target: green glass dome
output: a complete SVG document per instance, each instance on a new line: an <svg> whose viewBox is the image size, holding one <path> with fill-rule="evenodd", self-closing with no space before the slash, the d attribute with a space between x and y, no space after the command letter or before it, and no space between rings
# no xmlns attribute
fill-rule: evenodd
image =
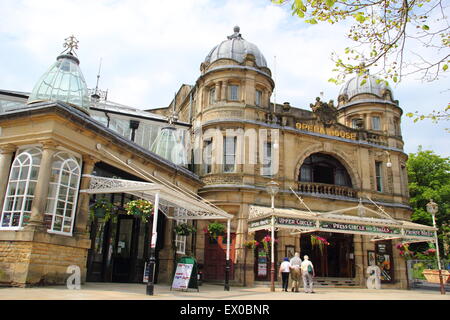
<svg viewBox="0 0 450 320"><path fill-rule="evenodd" d="M177 135L177 129L171 125L166 127L162 128L157 137L151 146L150 151L168 160L177 165L183 166L187 166L187 156L186 151L182 142Z"/></svg>
<svg viewBox="0 0 450 320"><path fill-rule="evenodd" d="M28 99L28 104L45 101L56 101L58 100L70 104L87 113L89 109L90 103L87 86L82 73L79 67L79 59L70 53L66 54L62 54L57 57L57 60L38 81Z"/></svg>

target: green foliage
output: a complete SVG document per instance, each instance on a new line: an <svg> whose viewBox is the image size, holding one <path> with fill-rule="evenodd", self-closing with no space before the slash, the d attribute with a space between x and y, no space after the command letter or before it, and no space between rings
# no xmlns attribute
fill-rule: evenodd
<svg viewBox="0 0 450 320"><path fill-rule="evenodd" d="M216 238L221 235L223 235L225 231L225 227L223 224L215 222L209 224L207 229L209 234L214 238Z"/></svg>
<svg viewBox="0 0 450 320"><path fill-rule="evenodd" d="M439 210L436 216L436 224L439 229L438 233L440 241L450 244L449 240L450 228L449 224L450 218L450 157L441 157L433 152L428 150L424 151L420 146L418 152L410 154L407 164L410 198L410 204L414 211L412 217L411 221L432 226L432 217L426 210L426 205L431 199L438 204Z"/></svg>
<svg viewBox="0 0 450 320"><path fill-rule="evenodd" d="M96 198L94 203L90 206L90 217L92 221L95 217L102 218L103 218L105 222L115 217L115 213L117 209L110 201L105 198Z"/></svg>
<svg viewBox="0 0 450 320"><path fill-rule="evenodd" d="M196 232L196 228L186 223L180 223L182 224L177 224L174 229L174 232L179 235L182 236L187 236L191 234Z"/></svg>

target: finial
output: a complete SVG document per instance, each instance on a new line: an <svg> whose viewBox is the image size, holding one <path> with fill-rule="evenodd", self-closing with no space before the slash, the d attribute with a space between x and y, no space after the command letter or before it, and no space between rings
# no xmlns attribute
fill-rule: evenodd
<svg viewBox="0 0 450 320"><path fill-rule="evenodd" d="M242 37L240 33L238 32L240 32L240 28L239 26L235 26L233 30L234 32L234 34L232 35L227 37L229 40L234 39L242 39Z"/></svg>
<svg viewBox="0 0 450 320"><path fill-rule="evenodd" d="M78 45L79 41L76 39L74 35L71 35L71 36L65 39L65 43L63 45L64 48L67 48L61 53L65 53L68 50L67 54L75 54L74 49L78 49Z"/></svg>

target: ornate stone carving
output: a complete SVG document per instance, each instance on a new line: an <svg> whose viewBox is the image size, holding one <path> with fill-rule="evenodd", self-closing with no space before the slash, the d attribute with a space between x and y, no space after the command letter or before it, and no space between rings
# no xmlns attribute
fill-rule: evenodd
<svg viewBox="0 0 450 320"><path fill-rule="evenodd" d="M315 115L317 119L323 123L325 127L328 127L337 122L337 109L334 105L334 104L333 100L331 100L327 103L320 101L320 97L317 97L316 100L315 104L310 104L310 106Z"/></svg>

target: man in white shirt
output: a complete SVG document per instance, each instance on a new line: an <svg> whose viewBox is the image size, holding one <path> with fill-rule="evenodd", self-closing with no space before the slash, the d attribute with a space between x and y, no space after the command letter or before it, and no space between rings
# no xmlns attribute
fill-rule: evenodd
<svg viewBox="0 0 450 320"><path fill-rule="evenodd" d="M299 292L299 285L301 274L300 268L302 261L300 257L298 252L296 252L293 258L290 260L291 268L292 287L291 291Z"/></svg>
<svg viewBox="0 0 450 320"><path fill-rule="evenodd" d="M315 275L313 264L309 261L309 257L305 254L303 262L301 264L301 270L305 293L314 293L313 288L313 278Z"/></svg>

